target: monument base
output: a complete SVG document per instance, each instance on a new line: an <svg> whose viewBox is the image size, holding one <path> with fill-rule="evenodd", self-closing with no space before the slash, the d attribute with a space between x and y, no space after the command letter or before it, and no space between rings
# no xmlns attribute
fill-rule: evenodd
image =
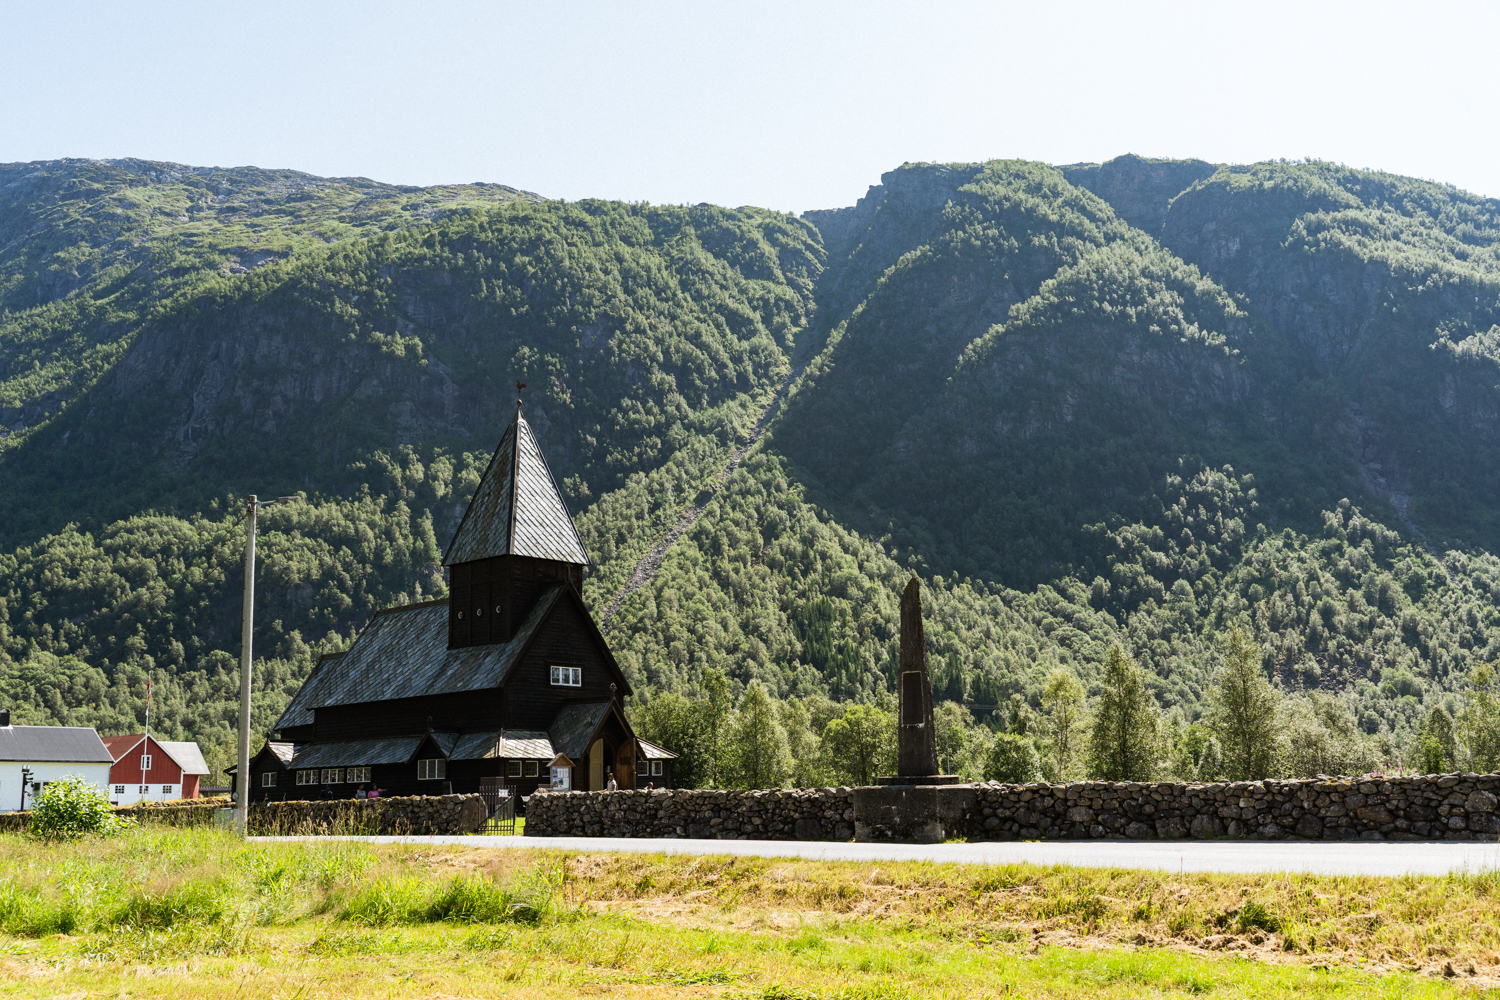
<svg viewBox="0 0 1500 1000"><path fill-rule="evenodd" d="M887 786L895 785L907 786L954 785L964 783L964 779L958 775L940 774L942 775L905 775L883 776L876 778L876 785Z"/></svg>
<svg viewBox="0 0 1500 1000"><path fill-rule="evenodd" d="M976 788L934 784L932 777L951 779L955 776L901 776L900 782L923 781L922 785L905 784L856 787L853 791L856 841L914 841L922 843L942 843L950 837L964 835L970 827L977 801Z"/></svg>

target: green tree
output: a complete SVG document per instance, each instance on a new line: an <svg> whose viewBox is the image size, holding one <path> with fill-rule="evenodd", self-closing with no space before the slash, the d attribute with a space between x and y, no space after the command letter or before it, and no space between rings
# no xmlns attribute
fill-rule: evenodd
<svg viewBox="0 0 1500 1000"><path fill-rule="evenodd" d="M1456 744L1453 719L1442 706L1434 706L1423 720L1417 734L1414 763L1417 770L1429 774L1440 774L1455 770L1458 753Z"/></svg>
<svg viewBox="0 0 1500 1000"><path fill-rule="evenodd" d="M1304 695L1285 700L1279 717L1278 750L1281 760L1278 770L1289 777L1342 776L1358 776L1369 772L1379 764L1379 756L1372 743L1360 735L1356 722L1343 700L1322 692L1309 692Z"/></svg>
<svg viewBox="0 0 1500 1000"><path fill-rule="evenodd" d="M1074 775L1084 737L1085 717L1085 695L1083 687L1072 671L1059 667L1047 676L1041 695L1043 723L1048 757L1046 763L1050 779L1064 782Z"/></svg>
<svg viewBox="0 0 1500 1000"><path fill-rule="evenodd" d="M803 699L791 698L779 704L779 718L786 735L791 761L789 779L792 786L803 788L824 786L829 782L821 756L818 751L817 736L812 727L812 716Z"/></svg>
<svg viewBox="0 0 1500 1000"><path fill-rule="evenodd" d="M741 787L756 789L780 788L786 783L794 767L787 735L780 718L779 707L759 680L752 680L742 695L731 730L732 740L730 747L734 763L734 783Z"/></svg>
<svg viewBox="0 0 1500 1000"><path fill-rule="evenodd" d="M870 785L878 774L891 770L895 757L895 714L872 705L851 705L839 717L829 721L820 738L820 747L839 779L852 784Z"/></svg>
<svg viewBox="0 0 1500 1000"><path fill-rule="evenodd" d="M632 726L641 737L671 750L679 755L673 766L673 780L678 787L693 788L706 786L708 782L708 753L704 745L705 735L700 704L673 692L661 692L631 711Z"/></svg>
<svg viewBox="0 0 1500 1000"><path fill-rule="evenodd" d="M1224 771L1234 781L1260 780L1270 776L1276 764L1278 697L1260 669L1261 650L1243 626L1234 624L1220 642L1221 669L1215 686L1210 690L1207 726L1219 743Z"/></svg>
<svg viewBox="0 0 1500 1000"><path fill-rule="evenodd" d="M1466 767L1470 771L1487 773L1500 767L1500 684L1489 665L1482 664L1474 669L1458 721L1458 730L1462 740Z"/></svg>
<svg viewBox="0 0 1500 1000"><path fill-rule="evenodd" d="M704 776L704 787L722 787L733 764L728 758L729 723L733 708L730 682L723 672L717 669L711 668L704 671L700 685L704 696L698 704L699 739L698 743L703 757L702 772Z"/></svg>
<svg viewBox="0 0 1500 1000"><path fill-rule="evenodd" d="M1088 766L1091 776L1113 781L1133 781L1150 780L1157 768L1156 759L1159 747L1157 706L1146 686L1145 673L1116 643L1107 652L1101 678L1102 690L1095 712L1089 740Z"/></svg>
<svg viewBox="0 0 1500 1000"><path fill-rule="evenodd" d="M957 774L969 780L982 779L991 744L995 734L985 726L976 724L969 710L956 702L949 701L939 704L933 714L940 767L947 773Z"/></svg>
<svg viewBox="0 0 1500 1000"><path fill-rule="evenodd" d="M1011 784L1024 784L1043 780L1041 759L1033 743L1025 737L1011 733L997 734L987 757L984 773L985 779Z"/></svg>

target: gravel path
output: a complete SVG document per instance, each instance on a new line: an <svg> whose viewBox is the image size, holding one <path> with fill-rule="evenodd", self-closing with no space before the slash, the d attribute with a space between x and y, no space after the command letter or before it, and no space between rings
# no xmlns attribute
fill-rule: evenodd
<svg viewBox="0 0 1500 1000"><path fill-rule="evenodd" d="M498 849L561 849L569 851L751 856L870 862L913 861L970 864L1007 864L1018 863L1236 873L1301 872L1320 874L1399 876L1404 874L1435 875L1500 867L1500 846L1493 842L1362 842L1336 843L1313 841L1094 841L996 842L936 845L727 840L591 838L559 837L418 836L336 838L382 843L447 844ZM332 838L249 838L253 840L324 840Z"/></svg>

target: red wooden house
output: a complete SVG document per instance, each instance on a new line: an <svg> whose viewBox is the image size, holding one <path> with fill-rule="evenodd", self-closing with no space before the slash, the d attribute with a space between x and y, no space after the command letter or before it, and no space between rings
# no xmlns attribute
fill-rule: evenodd
<svg viewBox="0 0 1500 1000"><path fill-rule="evenodd" d="M197 798L200 778L210 772L196 742L164 741L142 734L102 738L114 759L110 772L109 799L114 805L128 805L143 801L161 801Z"/></svg>

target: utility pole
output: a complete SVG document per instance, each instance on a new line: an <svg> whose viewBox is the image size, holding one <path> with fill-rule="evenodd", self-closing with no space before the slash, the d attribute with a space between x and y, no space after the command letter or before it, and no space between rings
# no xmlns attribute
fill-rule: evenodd
<svg viewBox="0 0 1500 1000"><path fill-rule="evenodd" d="M248 809L250 794L250 721L252 694L252 637L253 633L255 550L257 527L256 515L258 507L296 500L300 497L281 497L271 501L259 502L255 494L248 498L246 510L246 527L245 574L242 621L241 682L241 701L239 735L239 757L236 781L236 794L235 817L237 827L243 835L247 831Z"/></svg>

